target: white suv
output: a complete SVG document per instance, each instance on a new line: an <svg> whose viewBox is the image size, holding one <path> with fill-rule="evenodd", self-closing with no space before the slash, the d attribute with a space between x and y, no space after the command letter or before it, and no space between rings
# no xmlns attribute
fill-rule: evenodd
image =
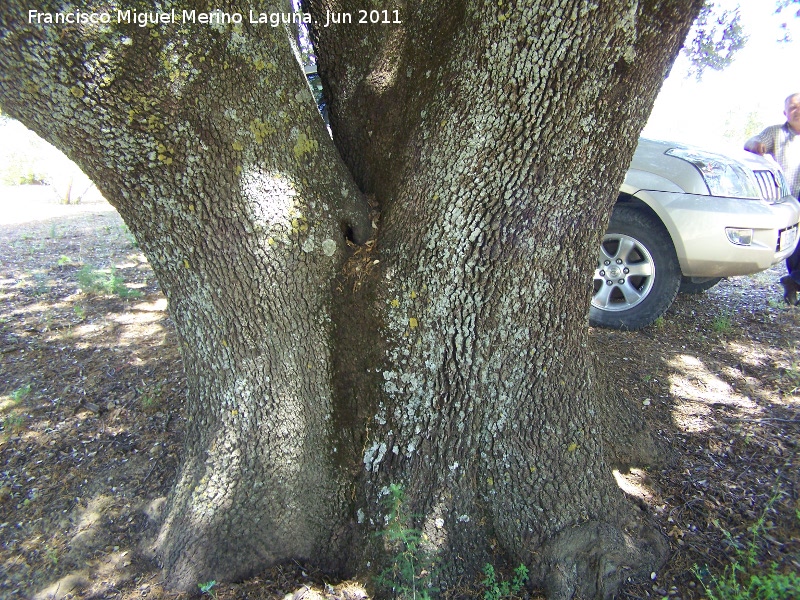
<svg viewBox="0 0 800 600"><path fill-rule="evenodd" d="M629 169L600 248L589 318L592 325L623 329L639 329L652 323L668 309L678 292L697 293L712 287L723 277L752 274L768 268L789 256L797 243L800 204L790 195L783 173L773 160L743 152L739 160L679 144L641 138Z"/></svg>

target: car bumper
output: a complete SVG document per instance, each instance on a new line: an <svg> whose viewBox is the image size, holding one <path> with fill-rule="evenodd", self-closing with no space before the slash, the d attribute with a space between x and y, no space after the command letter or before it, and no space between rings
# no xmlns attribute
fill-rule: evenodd
<svg viewBox="0 0 800 600"><path fill-rule="evenodd" d="M649 194L653 202L648 202L665 224L673 240L683 275L689 277L721 277L752 274L766 269L789 256L796 245L797 229L800 218L800 203L790 196L776 203L760 200L704 196L672 192L640 192L635 195ZM730 241L725 231L729 229L752 230L752 242L747 245L739 245Z"/></svg>

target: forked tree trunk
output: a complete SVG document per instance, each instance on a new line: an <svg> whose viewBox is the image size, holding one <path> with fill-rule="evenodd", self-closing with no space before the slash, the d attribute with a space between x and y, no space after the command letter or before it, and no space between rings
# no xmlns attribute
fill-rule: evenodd
<svg viewBox="0 0 800 600"><path fill-rule="evenodd" d="M314 105L283 28L247 23L250 5L221 7L229 14L243 13L244 24L94 27L28 23L28 6L14 1L0 9L0 101L4 109L68 153L118 209L150 260L167 297L181 342L189 384L187 442L158 543L169 585L186 591L209 579L234 580L287 559L306 559L331 570L365 571L384 561L373 533L384 528L389 484L402 485L429 551L439 558L441 586L472 581L485 562L524 561L554 597L609 596L624 577L652 569L663 557L664 543L625 502L612 480L605 443L613 429L587 348L587 308L597 243L638 134L698 4L695 0L629 3L530 2L515 5L493 2L413 2L384 6L394 23L316 28L321 72L328 86L338 157ZM359 189L373 196L382 214L376 240L347 261L346 236L363 243L372 230ZM321 26L328 10L360 18L362 5L310 5ZM269 5L263 12L286 12L284 5Z"/></svg>

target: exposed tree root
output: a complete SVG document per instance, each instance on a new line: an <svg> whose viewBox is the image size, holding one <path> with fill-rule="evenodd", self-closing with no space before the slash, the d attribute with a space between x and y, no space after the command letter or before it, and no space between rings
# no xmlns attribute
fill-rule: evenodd
<svg viewBox="0 0 800 600"><path fill-rule="evenodd" d="M543 581L549 600L570 600L574 598L611 599L625 581L644 579L652 572L657 571L666 561L668 553L668 544L661 534L641 517L637 517L632 526L624 528L605 522L590 522L564 531L549 544L545 553Z"/></svg>

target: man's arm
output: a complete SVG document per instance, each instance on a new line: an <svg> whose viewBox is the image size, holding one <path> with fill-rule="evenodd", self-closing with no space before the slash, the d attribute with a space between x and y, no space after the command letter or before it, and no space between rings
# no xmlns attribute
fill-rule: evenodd
<svg viewBox="0 0 800 600"><path fill-rule="evenodd" d="M764 155L767 151L766 145L761 141L760 136L755 136L745 141L744 149L748 151L760 155Z"/></svg>
<svg viewBox="0 0 800 600"><path fill-rule="evenodd" d="M775 157L775 142L776 136L781 128L781 126L777 125L775 126L769 126L759 133L745 141L744 150L760 155L769 154Z"/></svg>

